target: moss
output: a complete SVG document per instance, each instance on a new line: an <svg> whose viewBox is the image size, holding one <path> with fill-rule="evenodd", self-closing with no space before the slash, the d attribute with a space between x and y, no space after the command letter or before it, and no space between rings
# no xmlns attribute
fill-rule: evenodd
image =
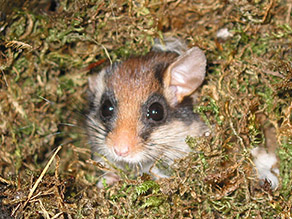
<svg viewBox="0 0 292 219"><path fill-rule="evenodd" d="M287 218L291 216L291 171L292 166L291 123L291 92L292 64L291 47L292 21L288 14L290 5L283 1L171 1L163 2L154 0L142 2L126 1L90 1L51 0L44 3L33 1L21 3L0 21L0 76L0 172L2 203L17 215L25 218L53 217L100 218L163 218L186 217L207 218L278 217ZM121 172L122 181L103 190L96 188L100 166L90 160L90 149L82 125L82 109L86 104L86 90L89 65L105 59L105 63L96 68L101 68L111 61L122 60L132 55L143 54L149 51L155 38L162 38L162 35L172 35L185 39L189 46L199 46L205 51L208 61L206 80L200 90L198 103L194 108L214 132L209 136L202 138L187 137L186 141L194 152L171 167L172 178L155 181L148 174L134 179ZM266 141L263 131L263 125L259 120L259 114L263 114L275 126L279 145L277 151L280 161L280 187L275 191L271 191L268 185L260 188L254 172L250 152L254 147L263 145ZM62 148L34 192L30 202L25 203L29 193L55 150L61 144ZM216 34L220 28L227 28L232 35L226 39L217 39Z"/></svg>

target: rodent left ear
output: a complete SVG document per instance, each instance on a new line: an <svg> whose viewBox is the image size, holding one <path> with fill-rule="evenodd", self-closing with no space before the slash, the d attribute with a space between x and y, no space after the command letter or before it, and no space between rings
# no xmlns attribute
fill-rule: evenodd
<svg viewBox="0 0 292 219"><path fill-rule="evenodd" d="M191 95L202 83L205 77L206 67L206 59L205 55L203 51L197 47L193 47L178 57L176 61L171 64L167 69L164 78L164 86L166 94L167 99L173 104L179 103L187 96Z"/></svg>

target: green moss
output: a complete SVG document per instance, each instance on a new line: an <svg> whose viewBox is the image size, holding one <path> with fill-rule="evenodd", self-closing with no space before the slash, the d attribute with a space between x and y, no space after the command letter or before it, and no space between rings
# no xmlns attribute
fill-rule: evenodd
<svg viewBox="0 0 292 219"><path fill-rule="evenodd" d="M169 1L165 2L153 0L139 3L131 1L80 1L60 0L54 11L31 0L26 7L14 11L7 22L1 19L0 38L1 47L0 62L0 148L1 178L11 180L4 189L5 204L25 218L46 217L40 201L51 217L62 211L64 217L91 218L235 218L252 217L273 218L279 215L284 218L291 214L291 184L292 152L289 108L291 104L291 36L292 32L291 23L287 23L288 5L280 1L237 1L233 2L213 1L202 4L183 1ZM195 138L189 136L186 140L194 152L171 167L172 178L156 181L147 175L136 178L120 173L122 181L103 190L97 189L96 184L100 177L100 167L90 161L91 153L82 124L73 111L86 105L86 84L89 65L103 59L108 60L98 67L102 68L109 59L116 62L132 55L144 54L150 50L155 38L163 38L163 34L183 38L190 46L199 46L205 51L208 58L207 78L201 88L198 104L193 108L208 125L212 132L209 137ZM276 127L281 146L277 149L280 160L280 170L281 186L276 192L258 186L249 151L254 147L263 145L266 138L263 134L261 124L256 117L262 112ZM54 150L59 144L63 147L51 168L47 172L34 193L34 197L23 210L19 210ZM216 39L216 30L226 28L234 35L227 39ZM162 160L158 165L165 166Z"/></svg>
<svg viewBox="0 0 292 219"><path fill-rule="evenodd" d="M280 173L282 180L282 188L281 190L284 196L287 200L289 200L291 195L292 189L291 185L291 181L292 173L291 175L292 161L292 145L291 138L285 138L282 142L282 144L279 150L278 149L278 154L280 158Z"/></svg>

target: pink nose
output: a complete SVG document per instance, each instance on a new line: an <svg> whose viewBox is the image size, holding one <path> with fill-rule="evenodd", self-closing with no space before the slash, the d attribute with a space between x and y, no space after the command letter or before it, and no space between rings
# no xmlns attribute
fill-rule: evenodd
<svg viewBox="0 0 292 219"><path fill-rule="evenodd" d="M114 151L118 156L125 157L129 154L129 148L127 147L124 147L120 148L114 148Z"/></svg>

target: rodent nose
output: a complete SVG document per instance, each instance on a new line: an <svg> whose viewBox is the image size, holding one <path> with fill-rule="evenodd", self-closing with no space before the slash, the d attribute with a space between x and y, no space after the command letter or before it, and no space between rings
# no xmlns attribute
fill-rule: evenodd
<svg viewBox="0 0 292 219"><path fill-rule="evenodd" d="M123 147L121 148L114 148L114 152L119 156L125 157L126 156L129 154L129 148L127 147Z"/></svg>

